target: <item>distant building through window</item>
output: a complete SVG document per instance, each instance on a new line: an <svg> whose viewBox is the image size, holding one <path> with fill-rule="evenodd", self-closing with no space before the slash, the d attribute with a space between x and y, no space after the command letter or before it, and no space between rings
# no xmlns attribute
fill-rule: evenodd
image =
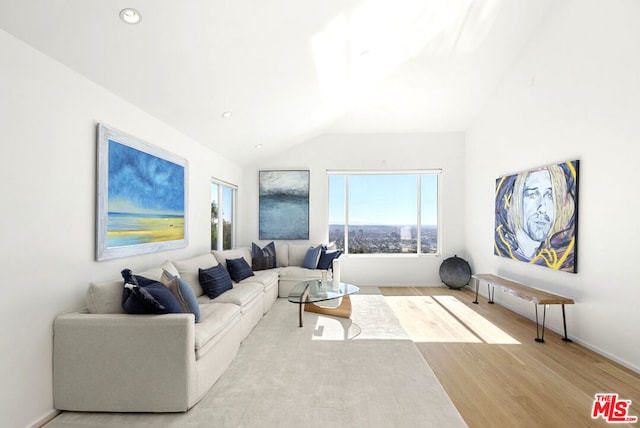
<svg viewBox="0 0 640 428"><path fill-rule="evenodd" d="M438 208L439 170L427 171L360 172L348 171L328 171L329 204L329 241L333 241L347 254L438 254Z"/></svg>

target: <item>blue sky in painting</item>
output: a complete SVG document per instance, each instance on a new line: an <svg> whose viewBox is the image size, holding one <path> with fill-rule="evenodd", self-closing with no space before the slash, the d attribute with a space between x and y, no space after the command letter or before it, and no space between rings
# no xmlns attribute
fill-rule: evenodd
<svg viewBox="0 0 640 428"><path fill-rule="evenodd" d="M111 140L109 140L109 165L108 208L109 212L121 212L143 214L184 214L184 167Z"/></svg>
<svg viewBox="0 0 640 428"><path fill-rule="evenodd" d="M302 170L300 171L260 171L260 182L259 189L260 195L275 194L279 193L294 194L308 196L309 190L309 171Z"/></svg>

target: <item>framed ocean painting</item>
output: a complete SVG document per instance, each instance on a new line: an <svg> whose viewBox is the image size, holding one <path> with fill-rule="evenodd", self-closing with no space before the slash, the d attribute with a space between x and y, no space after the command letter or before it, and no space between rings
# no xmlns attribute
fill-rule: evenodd
<svg viewBox="0 0 640 428"><path fill-rule="evenodd" d="M502 257L572 273L577 273L578 188L579 170L579 159L556 164L548 165L501 177L496 180L495 201L494 254Z"/></svg>
<svg viewBox="0 0 640 428"><path fill-rule="evenodd" d="M259 171L259 239L263 240L270 239L309 239L309 170L293 170L291 171Z"/></svg>
<svg viewBox="0 0 640 428"><path fill-rule="evenodd" d="M97 181L97 222L96 257L98 261L184 247L188 245L187 202L188 164L186 160L151 144L102 124L98 124Z"/></svg>

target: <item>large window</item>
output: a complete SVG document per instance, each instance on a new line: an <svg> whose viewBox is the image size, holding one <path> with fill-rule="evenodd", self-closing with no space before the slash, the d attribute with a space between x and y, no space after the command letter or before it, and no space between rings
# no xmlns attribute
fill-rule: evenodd
<svg viewBox="0 0 640 428"><path fill-rule="evenodd" d="M233 248L235 243L235 234L234 221L237 187L214 179L211 185L211 250L225 250Z"/></svg>
<svg viewBox="0 0 640 428"><path fill-rule="evenodd" d="M438 252L438 179L440 174L440 170L434 171L360 172L329 171L329 240L334 242L348 254L434 254Z"/></svg>

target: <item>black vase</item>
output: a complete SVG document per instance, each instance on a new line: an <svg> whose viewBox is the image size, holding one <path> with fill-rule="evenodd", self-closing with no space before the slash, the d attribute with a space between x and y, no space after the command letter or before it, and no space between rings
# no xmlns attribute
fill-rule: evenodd
<svg viewBox="0 0 640 428"><path fill-rule="evenodd" d="M452 289L459 289L467 285L471 278L471 269L469 264L466 260L459 258L456 255L443 261L439 270L440 277L443 283Z"/></svg>

